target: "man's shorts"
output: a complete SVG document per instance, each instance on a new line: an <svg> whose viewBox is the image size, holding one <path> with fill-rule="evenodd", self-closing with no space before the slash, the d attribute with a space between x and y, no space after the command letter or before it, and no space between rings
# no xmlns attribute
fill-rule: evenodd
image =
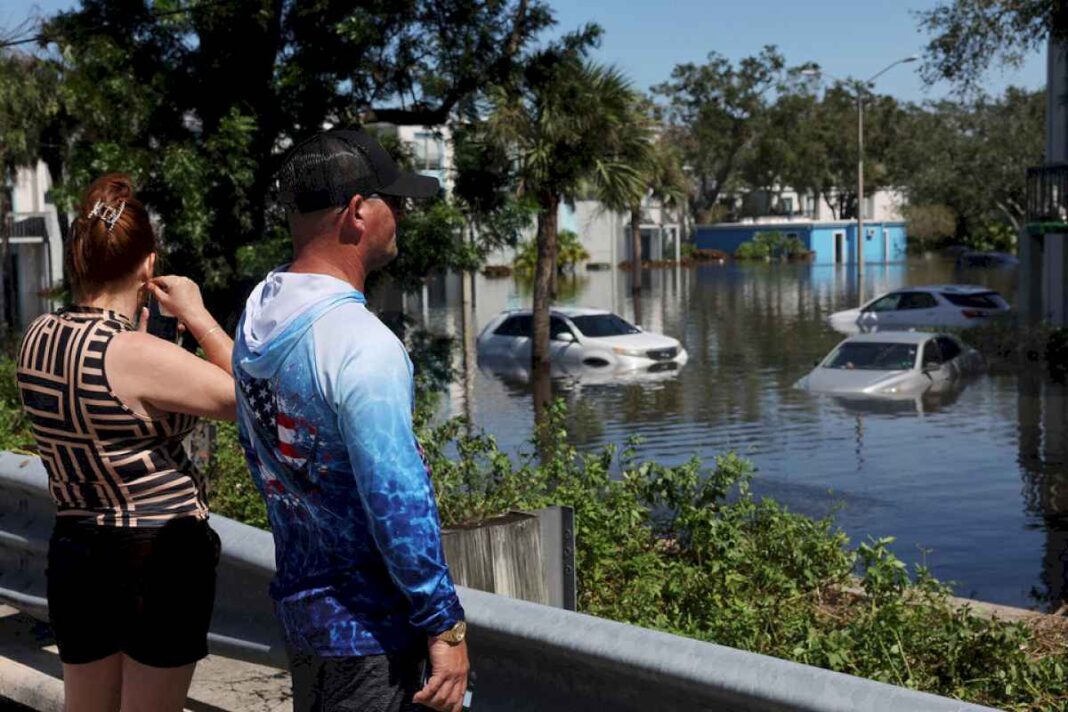
<svg viewBox="0 0 1068 712"><path fill-rule="evenodd" d="M59 517L49 545L47 585L50 618L62 662L69 664L85 664L122 652L143 665L164 668L181 667L207 656L207 634L213 608L220 539L205 521L190 517L175 519L158 528L125 528L105 526Z"/></svg>
<svg viewBox="0 0 1068 712"><path fill-rule="evenodd" d="M346 657L321 657L311 653L289 651L293 691L293 712L423 712L429 708L413 703L413 697L423 687L423 676L427 662L427 652L424 645L403 653Z"/></svg>

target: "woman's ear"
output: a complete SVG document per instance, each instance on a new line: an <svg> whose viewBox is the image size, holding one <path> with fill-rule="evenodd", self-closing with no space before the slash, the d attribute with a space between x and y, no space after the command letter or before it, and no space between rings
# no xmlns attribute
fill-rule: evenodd
<svg viewBox="0 0 1068 712"><path fill-rule="evenodd" d="M156 253L152 252L144 259L139 270L138 275L139 281L146 282L155 276Z"/></svg>

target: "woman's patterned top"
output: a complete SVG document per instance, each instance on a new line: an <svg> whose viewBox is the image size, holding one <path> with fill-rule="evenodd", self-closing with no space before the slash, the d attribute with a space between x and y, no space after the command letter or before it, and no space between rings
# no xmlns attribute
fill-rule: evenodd
<svg viewBox="0 0 1068 712"><path fill-rule="evenodd" d="M117 334L133 329L129 320L117 312L77 305L38 317L26 331L19 353L17 377L20 396L49 479L50 490L61 517L81 517L100 525L124 527L158 527L177 517L207 518L205 483L190 461L182 442L198 421L194 416L170 413L155 418L131 410L112 391L104 365L108 345Z"/></svg>

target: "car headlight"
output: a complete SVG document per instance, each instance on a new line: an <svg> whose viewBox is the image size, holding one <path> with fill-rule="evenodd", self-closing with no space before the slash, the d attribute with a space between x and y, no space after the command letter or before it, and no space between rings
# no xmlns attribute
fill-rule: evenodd
<svg viewBox="0 0 1068 712"><path fill-rule="evenodd" d="M616 354L625 356L638 357L647 357L646 349L636 349L617 346L612 348Z"/></svg>
<svg viewBox="0 0 1068 712"><path fill-rule="evenodd" d="M899 390L899 386L891 386L886 388L881 389L880 393L887 394L896 394Z"/></svg>

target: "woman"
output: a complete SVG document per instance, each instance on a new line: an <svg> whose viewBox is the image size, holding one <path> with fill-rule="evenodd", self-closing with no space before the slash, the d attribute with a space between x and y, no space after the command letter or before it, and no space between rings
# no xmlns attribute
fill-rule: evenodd
<svg viewBox="0 0 1068 712"><path fill-rule="evenodd" d="M48 596L50 615L63 664L66 712L174 712L182 709L196 662L207 654L206 638L212 607L220 540L209 527L204 483L181 445L200 417L233 420L235 399L230 363L232 342L203 306L198 287L188 279L172 276L155 277L156 239L145 207L137 200L128 177L112 173L95 181L87 192L67 246L68 274L75 290L75 305L38 318L27 330L20 349L18 379L23 406L31 422L58 512L48 554ZM201 344L206 360L145 332L149 294Z"/></svg>

